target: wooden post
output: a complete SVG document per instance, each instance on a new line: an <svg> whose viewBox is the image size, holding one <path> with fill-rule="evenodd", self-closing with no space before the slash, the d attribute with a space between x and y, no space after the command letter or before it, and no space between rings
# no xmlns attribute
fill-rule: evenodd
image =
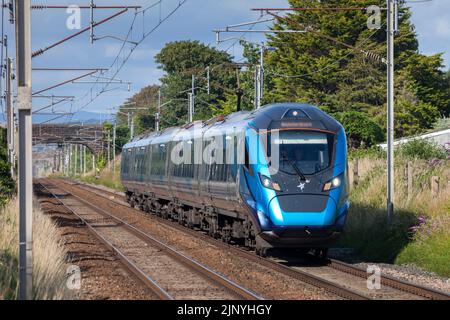
<svg viewBox="0 0 450 320"><path fill-rule="evenodd" d="M353 186L357 186L359 182L359 164L358 159L354 159L353 166Z"/></svg>
<svg viewBox="0 0 450 320"><path fill-rule="evenodd" d="M433 197L437 197L439 194L439 177L437 176L433 176L431 179L431 187L432 195Z"/></svg>
<svg viewBox="0 0 450 320"><path fill-rule="evenodd" d="M410 161L408 161L407 166L407 190L408 200L412 197L413 189L413 175L412 162Z"/></svg>

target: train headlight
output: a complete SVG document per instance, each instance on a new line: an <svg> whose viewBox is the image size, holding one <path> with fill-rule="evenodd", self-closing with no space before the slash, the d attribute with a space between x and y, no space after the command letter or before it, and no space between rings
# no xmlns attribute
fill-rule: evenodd
<svg viewBox="0 0 450 320"><path fill-rule="evenodd" d="M281 191L281 188L279 184L272 181L272 179L264 175L260 174L259 173L260 179L260 180L262 184L265 188L272 189L277 191Z"/></svg>
<svg viewBox="0 0 450 320"><path fill-rule="evenodd" d="M338 176L334 178L326 183L325 184L323 189L324 191L328 191L335 188L340 187L342 182L342 177L340 176Z"/></svg>

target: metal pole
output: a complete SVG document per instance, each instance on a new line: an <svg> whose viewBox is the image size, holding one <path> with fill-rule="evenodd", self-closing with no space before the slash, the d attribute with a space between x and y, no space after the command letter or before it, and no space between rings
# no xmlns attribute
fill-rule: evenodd
<svg viewBox="0 0 450 320"><path fill-rule="evenodd" d="M95 177L96 175L96 167L95 158L95 154L92 154L92 167L94 175Z"/></svg>
<svg viewBox="0 0 450 320"><path fill-rule="evenodd" d="M80 176L82 175L83 171L83 146L81 145L79 145L79 154L80 168L79 166L80 172Z"/></svg>
<svg viewBox="0 0 450 320"><path fill-rule="evenodd" d="M237 104L236 111L239 112L241 111L242 97L244 92L241 87L240 82L240 68L236 68L237 87L236 91L237 99Z"/></svg>
<svg viewBox="0 0 450 320"><path fill-rule="evenodd" d="M15 140L14 127L14 118L13 95L13 77L12 72L13 68L12 59L8 57L7 59L6 78L6 97L7 119L7 134L8 148L9 160L11 167L11 175L14 179L15 155L14 157L15 151L15 145L14 138Z"/></svg>
<svg viewBox="0 0 450 320"><path fill-rule="evenodd" d="M62 149L60 148L58 148L58 172L60 173L62 170Z"/></svg>
<svg viewBox="0 0 450 320"><path fill-rule="evenodd" d="M210 95L210 69L209 65L206 69L207 73L207 94Z"/></svg>
<svg viewBox="0 0 450 320"><path fill-rule="evenodd" d="M64 160L65 171L64 172L67 177L69 174L69 149L67 145L65 145L65 149Z"/></svg>
<svg viewBox="0 0 450 320"><path fill-rule="evenodd" d="M160 124L161 108L161 91L159 88L158 93L158 104L157 111L155 119L155 128L156 132L159 132L160 128Z"/></svg>
<svg viewBox="0 0 450 320"><path fill-rule="evenodd" d="M192 75L192 87L191 91L192 95L191 100L192 98L191 107L192 116L191 118L191 122L193 121L193 117L195 112L195 75Z"/></svg>
<svg viewBox="0 0 450 320"><path fill-rule="evenodd" d="M260 90L261 83L260 79L261 75L261 67L260 65L256 65L255 68L255 108L258 109L261 107L261 102L260 98L261 92L261 88Z"/></svg>
<svg viewBox="0 0 450 320"><path fill-rule="evenodd" d="M109 168L110 171L111 169L110 164L111 160L110 155L111 157L111 134L110 130L108 130L108 134L107 147L108 145L107 150L107 165Z"/></svg>
<svg viewBox="0 0 450 320"><path fill-rule="evenodd" d="M31 52L31 16L30 12L31 0L23 0L21 1L15 1L16 15L16 44L17 66L18 98L19 130L19 201L20 205L19 240L19 299L24 300L29 300L33 299L32 276L33 267L32 260L32 250L33 246L32 237L32 200L33 196L32 183L32 116L31 112L32 104L32 79L31 75L32 71Z"/></svg>
<svg viewBox="0 0 450 320"><path fill-rule="evenodd" d="M392 221L394 209L394 144L393 146L394 138L394 49L395 7L394 0L387 0L387 19L388 17L387 30L387 110L387 167L387 216L388 222Z"/></svg>
<svg viewBox="0 0 450 320"><path fill-rule="evenodd" d="M66 145L63 145L62 156L63 165L62 166L62 172L65 176L66 174L66 168L67 154L67 150Z"/></svg>
<svg viewBox="0 0 450 320"><path fill-rule="evenodd" d="M113 177L115 177L115 168L116 148L116 122L114 123L113 132L113 141L112 145L113 157Z"/></svg>
<svg viewBox="0 0 450 320"><path fill-rule="evenodd" d="M264 58L265 48L264 44L261 45L260 56L260 96L259 95L260 105L263 98L264 90Z"/></svg>
<svg viewBox="0 0 450 320"><path fill-rule="evenodd" d="M131 127L130 131L131 139L135 138L134 137L134 113L132 113L131 118Z"/></svg>
<svg viewBox="0 0 450 320"><path fill-rule="evenodd" d="M72 170L72 165L73 161L72 157L73 151L72 147L73 148L72 144L70 144L69 147L69 153L68 170L68 175L71 176L73 171Z"/></svg>
<svg viewBox="0 0 450 320"><path fill-rule="evenodd" d="M193 98L192 93L188 93L188 123L191 123L193 120L193 115L192 104Z"/></svg>
<svg viewBox="0 0 450 320"><path fill-rule="evenodd" d="M75 177L77 175L78 163L78 145L74 145L74 173Z"/></svg>
<svg viewBox="0 0 450 320"><path fill-rule="evenodd" d="M94 0L91 0L90 7L90 43L93 44L94 42L94 5Z"/></svg>
<svg viewBox="0 0 450 320"><path fill-rule="evenodd" d="M86 150L86 146L83 146L83 174L86 175L86 154L87 154Z"/></svg>

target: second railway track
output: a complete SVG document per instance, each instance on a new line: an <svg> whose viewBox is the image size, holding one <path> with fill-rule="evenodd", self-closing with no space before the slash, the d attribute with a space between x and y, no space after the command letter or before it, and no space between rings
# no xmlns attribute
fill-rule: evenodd
<svg viewBox="0 0 450 320"><path fill-rule="evenodd" d="M367 299L376 298L350 289L345 286L340 286L332 282L304 271L300 268L290 267L271 259L260 258L252 253L241 249L235 246L229 245L205 235L203 233L189 229L178 224L155 216L150 216L159 222L167 225L174 229L179 230L183 232L232 251L237 255L260 264L296 279L324 289L346 299ZM389 298L411 299L415 297L421 299L440 299L449 300L448 294L390 277L382 274L381 283L393 293L386 295ZM116 203L131 209L125 202L125 197L119 193L95 186L65 181L65 182L82 189L91 191L97 195L115 202ZM337 260L329 259L324 267L338 271L345 274L363 279L367 279L367 274L365 270ZM383 300L383 294L376 295ZM141 211L135 210L146 217Z"/></svg>
<svg viewBox="0 0 450 320"><path fill-rule="evenodd" d="M139 230L129 223L71 193L57 183L44 180L39 183L56 199L83 222L95 236L117 255L127 268L133 273L161 299L218 299L233 300L237 299L258 300L263 299L256 294L235 283L222 275L212 270L155 238Z"/></svg>

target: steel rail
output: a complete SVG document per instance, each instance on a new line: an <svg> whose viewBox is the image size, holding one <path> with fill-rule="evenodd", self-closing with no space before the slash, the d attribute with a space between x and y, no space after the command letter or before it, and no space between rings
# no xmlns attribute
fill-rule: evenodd
<svg viewBox="0 0 450 320"><path fill-rule="evenodd" d="M370 300L370 298L355 291L340 286L334 283L311 274L303 271L294 269L271 260L259 257L252 253L236 247L229 245L193 230L184 227L178 224L173 223L173 224L168 221L161 218L152 216L151 218L154 218L163 223L185 233L188 233L194 236L205 240L213 244L222 246L242 257L260 264L268 268L279 272L292 278L299 280L303 282L325 290L345 299L356 300ZM96 193L96 195L115 202L126 208L131 209L130 207L107 197L107 196ZM113 193L93 187L92 188L105 193L115 194ZM73 185L75 188L87 190L77 185Z"/></svg>
<svg viewBox="0 0 450 320"><path fill-rule="evenodd" d="M129 259L116 247L96 230L95 227L88 222L82 216L78 214L68 206L52 191L46 186L42 183L38 183L62 205L69 211L73 214L88 228L90 232L117 256L125 267L133 274L146 286L155 294L162 300L173 300L173 298L170 294L157 284L155 280L153 279L138 267L134 262ZM66 192L66 196L71 194L64 191Z"/></svg>
<svg viewBox="0 0 450 320"><path fill-rule="evenodd" d="M84 204L102 215L112 219L118 223L128 231L148 244L149 242L168 254L169 256L185 265L202 276L207 278L214 283L218 284L222 287L236 295L246 300L263 300L263 298L243 287L206 266L187 256L150 235L142 231L118 217L110 213L90 202L72 193L63 187L53 183L56 187L69 194Z"/></svg>
<svg viewBox="0 0 450 320"><path fill-rule="evenodd" d="M436 290L419 285L410 283L402 280L394 278L388 275L382 275L381 280L381 284L385 285L398 290L409 293L426 298L432 300L450 300L450 295ZM334 269L362 278L367 278L367 272L363 269L338 260L332 259L327 259L327 264Z"/></svg>
<svg viewBox="0 0 450 320"><path fill-rule="evenodd" d="M385 285L403 292L409 293L429 299L440 300L450 300L450 295L448 294L434 289L411 283L383 274L381 277L381 283ZM149 218L154 219L175 229L203 239L212 243L226 247L232 250L239 250L239 254L242 254L253 260L257 259L257 261L267 260L271 263L278 264L277 262L259 257L251 253L236 247L217 240L191 229L182 226L178 224L156 216L151 216L145 215L141 210L134 209L142 215ZM367 279L367 274L365 270L338 260L332 259L327 259L328 266L342 272ZM87 188L112 195L115 197L119 196L123 198L123 202L126 202L125 195L99 188L95 186L77 182L77 186L81 188ZM102 194L96 193L97 195L115 202L116 203L131 209L131 208L116 200L108 197Z"/></svg>

